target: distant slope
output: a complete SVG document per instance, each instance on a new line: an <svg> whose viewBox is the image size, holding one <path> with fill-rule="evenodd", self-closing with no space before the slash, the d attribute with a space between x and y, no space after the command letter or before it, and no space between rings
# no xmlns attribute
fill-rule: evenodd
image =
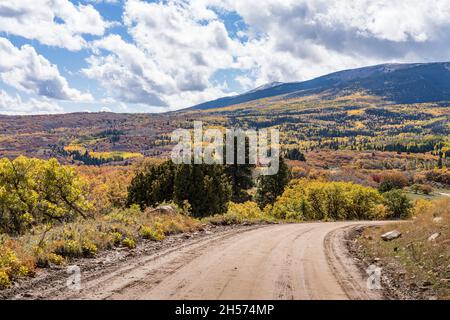
<svg viewBox="0 0 450 320"><path fill-rule="evenodd" d="M342 71L323 76L303 82L281 83L273 83L255 89L240 95L222 98L197 105L190 108L196 110L218 108L229 106L275 96L288 94L288 97L299 97L326 92L338 95L342 92L366 91L371 94L382 97L387 100L397 103L417 103L443 101L450 101L450 63L404 64L387 64Z"/></svg>

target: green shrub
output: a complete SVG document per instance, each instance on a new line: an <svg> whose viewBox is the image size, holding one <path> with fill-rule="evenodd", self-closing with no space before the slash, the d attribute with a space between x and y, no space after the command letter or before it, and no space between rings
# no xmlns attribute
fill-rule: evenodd
<svg viewBox="0 0 450 320"><path fill-rule="evenodd" d="M416 194L421 193L425 195L428 195L432 193L433 192L433 188L431 185L425 184L413 184L410 188L410 190Z"/></svg>
<svg viewBox="0 0 450 320"><path fill-rule="evenodd" d="M392 190L398 189L398 186L393 183L394 182L388 181L382 181L378 187L378 190L382 193L391 191Z"/></svg>
<svg viewBox="0 0 450 320"><path fill-rule="evenodd" d="M408 218L411 214L413 206L411 202L405 194L400 190L393 190L383 194L384 203L387 208L388 214L387 218L401 219Z"/></svg>
<svg viewBox="0 0 450 320"><path fill-rule="evenodd" d="M393 171L391 172L384 172L379 175L379 180L380 184L378 188L380 192L387 192L396 189L401 189L409 185L409 180L407 176L403 173L398 171Z"/></svg>

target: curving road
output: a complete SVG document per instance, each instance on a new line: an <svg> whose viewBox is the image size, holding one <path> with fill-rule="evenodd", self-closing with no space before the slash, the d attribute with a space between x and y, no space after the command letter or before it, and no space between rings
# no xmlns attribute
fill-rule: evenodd
<svg viewBox="0 0 450 320"><path fill-rule="evenodd" d="M359 225L376 224L372 222L333 222L274 225L255 227L244 230L231 230L212 235L148 256L134 258L115 270L83 279L83 290L76 293L66 291L51 297L58 299L233 299L381 299L381 292L366 289L365 277L354 264L344 244L344 232Z"/></svg>

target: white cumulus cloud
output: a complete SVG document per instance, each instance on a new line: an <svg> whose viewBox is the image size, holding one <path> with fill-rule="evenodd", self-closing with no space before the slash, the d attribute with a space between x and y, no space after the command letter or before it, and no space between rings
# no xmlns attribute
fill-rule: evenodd
<svg viewBox="0 0 450 320"><path fill-rule="evenodd" d="M103 90L92 90L99 95L96 101L108 101L108 107L113 111L130 110L147 111L177 109L230 94L234 91L244 91L272 81L301 81L339 70L390 62L425 62L450 60L450 2L446 0L425 1L419 0L392 1L386 0L262 0L258 1L226 0L178 0L156 1L132 0L89 0L73 2L66 0L0 0L0 32L37 40L41 43L71 50L88 49L90 53L80 74L96 82L88 87L99 85ZM3 81L18 90L50 98L68 100L89 100L90 96L71 87L54 66L28 45L17 48L0 37L0 76ZM104 20L99 12L90 4L113 3L115 8L123 6L121 28L107 30L111 23Z"/></svg>
<svg viewBox="0 0 450 320"><path fill-rule="evenodd" d="M316 0L262 0L255 3L249 1L229 0L204 0L211 6L215 6L223 10L236 13L241 16L247 27L244 33L249 40L245 45L244 54L240 57L243 67L253 66L249 75L255 82L303 80L342 69L359 67L377 63L392 62L424 62L448 60L450 52L450 2L446 0L427 1L415 0L396 1L382 0L346 0L338 1Z"/></svg>
<svg viewBox="0 0 450 320"><path fill-rule="evenodd" d="M16 115L37 114L48 114L61 113L65 110L55 102L45 98L35 99L37 98L31 98L25 101L18 95L10 95L4 91L0 89L0 114Z"/></svg>
<svg viewBox="0 0 450 320"><path fill-rule="evenodd" d="M0 79L5 83L19 90L29 93L33 93L39 96L56 99L65 100L92 100L91 94L83 93L70 87L66 79L60 75L58 68L36 52L34 48L29 45L25 45L20 48L15 47L8 39L0 37Z"/></svg>
<svg viewBox="0 0 450 320"><path fill-rule="evenodd" d="M111 35L100 40L94 41L92 45L96 54L88 59L90 66L82 71L89 77L99 81L108 92L120 101L131 103L142 103L154 107L168 106L175 108L185 107L203 100L218 97L224 94L222 86L211 83L210 78L218 70L236 66L233 53L241 44L237 41L231 39L223 22L218 19L215 12L195 2L191 4L180 1L171 1L167 3L150 3L132 0L126 2L124 10L124 22L134 42L128 43L117 35Z"/></svg>
<svg viewBox="0 0 450 320"><path fill-rule="evenodd" d="M243 91L273 81L301 81L342 69L353 68L387 62L409 62L447 60L450 53L450 34L446 31L450 26L450 2L443 0L431 2L408 0L400 2L384 0L347 0L331 2L324 0L262 0L257 2L234 0L199 0L193 1L177 0L152 3L140 0L127 0L124 5L123 21L132 40L127 42L117 35L110 35L93 43L95 54L89 58L90 66L82 71L89 77L97 80L119 101L177 108L225 95L224 90L228 83L219 83L212 78L219 71L239 70L233 77ZM231 36L225 17L226 13L233 13L242 20L235 36Z"/></svg>
<svg viewBox="0 0 450 320"><path fill-rule="evenodd" d="M37 40L45 45L61 47L71 50L79 50L86 46L86 42L82 35L87 34L87 35L102 36L109 25L102 17L98 11L90 4L86 5L81 4L75 5L70 0L0 0L0 31L30 39Z"/></svg>

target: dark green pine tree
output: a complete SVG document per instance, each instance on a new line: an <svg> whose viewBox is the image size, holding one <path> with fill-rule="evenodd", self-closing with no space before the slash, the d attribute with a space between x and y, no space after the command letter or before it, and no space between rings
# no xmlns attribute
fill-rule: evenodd
<svg viewBox="0 0 450 320"><path fill-rule="evenodd" d="M130 205L135 204L139 205L142 209L145 207L145 203L147 202L147 194L145 186L146 176L143 172L138 172L133 178L128 188L128 194L127 205L130 206Z"/></svg>
<svg viewBox="0 0 450 320"><path fill-rule="evenodd" d="M231 201L237 203L242 203L251 200L251 196L248 194L247 190L251 189L254 185L252 177L252 173L255 165L249 164L249 142L246 137L245 156L245 164L238 164L237 157L238 148L237 147L237 137L234 140L234 159L233 164L225 165L225 173L228 177L231 187ZM224 146L224 158L226 162L226 149Z"/></svg>
<svg viewBox="0 0 450 320"><path fill-rule="evenodd" d="M153 207L163 202L172 200L174 187L175 166L171 161L167 161L158 165L153 165L146 168L142 172L138 172L132 181L128 189L128 205L137 204L143 209L146 207Z"/></svg>
<svg viewBox="0 0 450 320"><path fill-rule="evenodd" d="M203 164L193 165L183 164L178 166L175 173L174 188L174 200L178 205L182 205L187 200L191 207L192 215L196 217L203 217L226 212L228 203L231 195L231 187L222 165L209 165Z"/></svg>
<svg viewBox="0 0 450 320"><path fill-rule="evenodd" d="M285 188L289 182L291 177L291 170L280 155L279 164L279 169L277 174L273 175L263 175L259 176L258 181L258 186L256 196L256 200L260 208L264 208L267 204L273 204L278 196L279 196L283 193Z"/></svg>
<svg viewBox="0 0 450 320"><path fill-rule="evenodd" d="M230 200L232 193L231 185L222 165L204 165L204 170L206 171L203 176L204 197L202 196L203 209L198 212L203 213L202 216L208 215L225 213L228 208L228 203Z"/></svg>
<svg viewBox="0 0 450 320"><path fill-rule="evenodd" d="M172 200L182 207L187 200L191 207L191 212L193 216L202 217L226 212L228 202L230 201L231 191L229 180L222 165L213 165L201 164L197 165L187 164L174 165L171 161L167 161L159 165L153 165L136 174L132 181L128 191L128 205L137 204L142 208L150 207L154 207L163 202Z"/></svg>
<svg viewBox="0 0 450 320"><path fill-rule="evenodd" d="M439 152L439 155L437 156L439 156L437 165L438 169L442 169L443 167L443 154L440 150Z"/></svg>
<svg viewBox="0 0 450 320"><path fill-rule="evenodd" d="M292 148L294 149L289 149L287 152L287 157L289 160L306 161L305 155L298 149L296 148Z"/></svg>

